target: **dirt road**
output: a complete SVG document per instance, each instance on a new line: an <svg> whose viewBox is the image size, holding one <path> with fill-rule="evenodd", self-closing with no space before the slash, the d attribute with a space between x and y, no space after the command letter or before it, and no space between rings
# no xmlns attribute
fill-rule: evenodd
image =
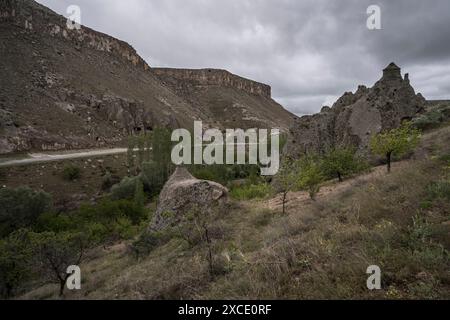
<svg viewBox="0 0 450 320"><path fill-rule="evenodd" d="M0 160L0 167L6 167L11 166L24 165L36 163L42 163L61 160L66 160L99 156L113 155L118 154L122 154L127 152L127 148L115 148L111 149L104 149L90 150L74 152L69 152L58 154L47 154L39 153L29 154L27 158L20 159Z"/></svg>

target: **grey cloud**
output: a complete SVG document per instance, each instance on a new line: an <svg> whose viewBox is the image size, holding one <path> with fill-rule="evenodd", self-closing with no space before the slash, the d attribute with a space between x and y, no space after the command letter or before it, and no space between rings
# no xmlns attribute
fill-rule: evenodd
<svg viewBox="0 0 450 320"><path fill-rule="evenodd" d="M381 75L381 71L389 62L394 61L402 67L404 72L409 72L413 85L428 98L444 98L450 96L448 81L450 43L448 39L450 28L450 2L446 0L399 0L395 1L381 0L376 1L382 8L382 30L370 31L366 28L366 8L375 2L371 0L306 0L135 0L38 0L63 15L69 4L78 4L82 10L83 24L126 41L133 45L151 66L162 66L196 68L209 67L226 69L234 73L272 85L274 97L293 113L302 114L318 112L323 104L330 104L345 91L355 90L358 84L372 85Z"/></svg>

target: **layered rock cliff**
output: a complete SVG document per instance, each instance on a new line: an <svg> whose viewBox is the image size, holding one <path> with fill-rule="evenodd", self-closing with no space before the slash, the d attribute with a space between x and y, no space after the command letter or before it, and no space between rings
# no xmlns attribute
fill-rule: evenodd
<svg viewBox="0 0 450 320"><path fill-rule="evenodd" d="M200 88L212 86L218 86L235 88L246 92L250 94L258 95L270 99L271 97L271 87L267 85L235 75L225 70L213 69L186 69L164 68L152 68L153 72L165 83L181 93L186 93L194 88L200 89Z"/></svg>
<svg viewBox="0 0 450 320"><path fill-rule="evenodd" d="M83 26L79 30L68 28L66 18L31 0L1 0L0 8L0 154L29 151L57 150L104 147L124 144L128 135L153 129L158 126L192 128L194 120L203 120L208 126L233 128L242 123L246 126L271 127L289 127L288 121L281 121L279 125L270 112L282 111L290 120L290 114L270 99L270 87L247 80L238 81L239 77L230 75L215 83L206 82L208 92L215 91L212 103L206 102L209 108L207 112L197 104L204 96L199 98L194 95L184 96L176 88L161 81L157 75L129 44ZM251 119L241 123L238 119Z"/></svg>
<svg viewBox="0 0 450 320"><path fill-rule="evenodd" d="M3 0L0 4L0 22L8 22L26 30L54 37L59 37L72 42L78 50L83 46L97 50L110 53L146 70L150 67L137 53L135 49L125 42L83 26L79 29L73 28L74 29L67 28L67 18L56 14L52 11L41 5L33 1L25 0Z"/></svg>
<svg viewBox="0 0 450 320"><path fill-rule="evenodd" d="M355 93L347 92L335 102L331 108L325 107L317 114L299 118L290 130L291 134L288 150L291 155L298 156L305 153L322 152L332 147L343 145L350 145L358 147L360 151L366 153L371 135L381 131L399 126L403 120L411 119L425 110L425 100L421 94L416 94L410 83L408 74L402 77L400 68L392 62L383 72L382 78L371 88L360 85Z"/></svg>
<svg viewBox="0 0 450 320"><path fill-rule="evenodd" d="M244 129L253 128L278 128L286 132L297 117L286 110L271 98L271 86L238 76L224 70L212 69L183 69L161 68L152 68L151 71L166 85L201 112L203 120L210 126L221 128L240 128Z"/></svg>

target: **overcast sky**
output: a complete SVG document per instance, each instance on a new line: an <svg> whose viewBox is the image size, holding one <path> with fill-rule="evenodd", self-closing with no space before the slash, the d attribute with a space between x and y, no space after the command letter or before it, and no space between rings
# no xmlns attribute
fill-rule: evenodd
<svg viewBox="0 0 450 320"><path fill-rule="evenodd" d="M318 112L323 105L331 105L344 91L355 91L359 83L370 86L381 77L381 71L389 62L394 61L402 68L402 72L409 72L412 85L428 99L450 99L450 0L392 0L388 1L342 0L138 0L39 0L39 2L64 15L70 4L81 6L82 24L130 43L151 66L194 68L221 68L242 76L271 85L274 98L289 110L299 115ZM380 5L382 30L367 30L367 7L372 4Z"/></svg>

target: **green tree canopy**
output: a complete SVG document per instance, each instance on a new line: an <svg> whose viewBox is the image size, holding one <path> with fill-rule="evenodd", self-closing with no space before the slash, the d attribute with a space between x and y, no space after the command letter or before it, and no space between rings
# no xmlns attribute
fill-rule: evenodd
<svg viewBox="0 0 450 320"><path fill-rule="evenodd" d="M410 122L405 122L401 127L376 134L373 136L370 142L370 148L373 153L380 156L384 156L386 159L388 172L391 172L391 164L392 156L401 156L413 150L418 144L420 140L420 131L417 129L412 127Z"/></svg>
<svg viewBox="0 0 450 320"><path fill-rule="evenodd" d="M362 171L366 166L365 161L360 157L356 153L356 148L352 147L337 147L332 149L331 149L323 156L322 161L322 168L324 175L328 178L333 178L337 177L341 183L343 181L343 177L352 174Z"/></svg>

